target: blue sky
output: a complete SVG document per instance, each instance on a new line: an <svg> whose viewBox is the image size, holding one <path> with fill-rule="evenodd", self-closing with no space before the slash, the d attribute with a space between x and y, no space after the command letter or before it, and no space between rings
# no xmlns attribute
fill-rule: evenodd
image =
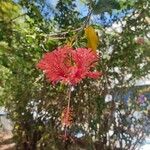
<svg viewBox="0 0 150 150"><path fill-rule="evenodd" d="M111 15L108 13L107 12L102 15L104 16L100 15L93 15L92 18L92 22L106 26L111 26L111 25L114 21L116 17L116 20L122 18L126 15L125 13L121 11L119 12L120 11L116 12L115 9L112 13L112 15ZM81 17L83 17L87 15L88 13L88 7L86 6L85 5L82 1L81 3L81 0L76 0L77 10L78 11L80 12ZM56 5L58 1L59 0L48 0L46 1L53 6L54 9ZM127 13L130 13L134 10L127 10Z"/></svg>
<svg viewBox="0 0 150 150"><path fill-rule="evenodd" d="M88 12L88 8L85 6L83 2L80 1L82 0L76 0L77 9L81 14L82 16L86 16ZM54 8L55 8L58 1L59 0L47 0L47 3L52 5L53 7Z"/></svg>
<svg viewBox="0 0 150 150"><path fill-rule="evenodd" d="M119 12L113 11L111 16L109 13L105 13L102 15L92 15L92 22L99 24L103 26L111 26L114 21L118 19L122 18L126 15L125 13L121 11ZM53 19L54 14L52 13L55 8L58 1L59 0L46 0L46 3L42 13L44 15L42 16L47 16L47 18L51 18L52 17ZM80 0L76 0L77 10L80 14L81 17L83 17L87 15L88 13L88 7ZM134 10L127 10L127 13L130 13ZM20 0L15 0L13 1L17 2ZM40 8L40 5L39 6Z"/></svg>

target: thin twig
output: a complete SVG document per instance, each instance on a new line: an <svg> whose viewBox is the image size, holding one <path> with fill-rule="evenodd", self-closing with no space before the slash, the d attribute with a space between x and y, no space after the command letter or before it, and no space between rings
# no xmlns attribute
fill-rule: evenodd
<svg viewBox="0 0 150 150"><path fill-rule="evenodd" d="M9 20L8 23L12 22L17 19L23 16L27 15L27 13L23 13L25 14L21 14Z"/></svg>

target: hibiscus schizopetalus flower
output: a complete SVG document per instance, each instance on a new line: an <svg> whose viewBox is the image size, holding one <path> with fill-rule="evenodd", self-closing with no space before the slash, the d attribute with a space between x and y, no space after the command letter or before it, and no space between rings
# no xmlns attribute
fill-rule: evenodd
<svg viewBox="0 0 150 150"><path fill-rule="evenodd" d="M97 60L98 62L98 55L90 49L84 48L80 48L74 49L70 47L64 46L65 47L60 47L51 52L44 54L44 56L37 65L38 68L42 70L45 74L48 80L49 80L54 84L58 82L60 82L71 85L75 85L81 81L83 79L87 77L93 78L95 79L101 76L101 73L97 71L93 71L93 70L96 65Z"/></svg>
<svg viewBox="0 0 150 150"><path fill-rule="evenodd" d="M69 108L65 108L62 113L61 116L61 122L64 127L66 126L67 127L71 126L71 125L73 121L73 109L71 108L67 109Z"/></svg>

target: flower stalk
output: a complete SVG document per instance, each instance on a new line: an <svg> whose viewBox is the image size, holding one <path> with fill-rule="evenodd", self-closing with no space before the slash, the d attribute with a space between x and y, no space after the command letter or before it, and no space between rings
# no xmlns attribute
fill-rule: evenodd
<svg viewBox="0 0 150 150"><path fill-rule="evenodd" d="M70 86L69 85L68 96L68 102L67 107L66 118L65 131L65 140L67 137L67 129L68 125L67 125L69 121L69 114L70 116L69 112L70 114L70 109L71 97L71 93L72 89L71 91L72 87Z"/></svg>

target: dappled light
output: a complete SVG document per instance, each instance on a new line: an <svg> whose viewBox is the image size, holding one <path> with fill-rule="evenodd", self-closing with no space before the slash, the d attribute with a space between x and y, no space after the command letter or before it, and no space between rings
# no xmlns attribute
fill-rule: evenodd
<svg viewBox="0 0 150 150"><path fill-rule="evenodd" d="M147 0L130 0L126 1L122 0L50 0L10 0L6 1L0 0L0 97L0 150L106 150L150 150L150 53L149 49L150 45L150 2Z"/></svg>

